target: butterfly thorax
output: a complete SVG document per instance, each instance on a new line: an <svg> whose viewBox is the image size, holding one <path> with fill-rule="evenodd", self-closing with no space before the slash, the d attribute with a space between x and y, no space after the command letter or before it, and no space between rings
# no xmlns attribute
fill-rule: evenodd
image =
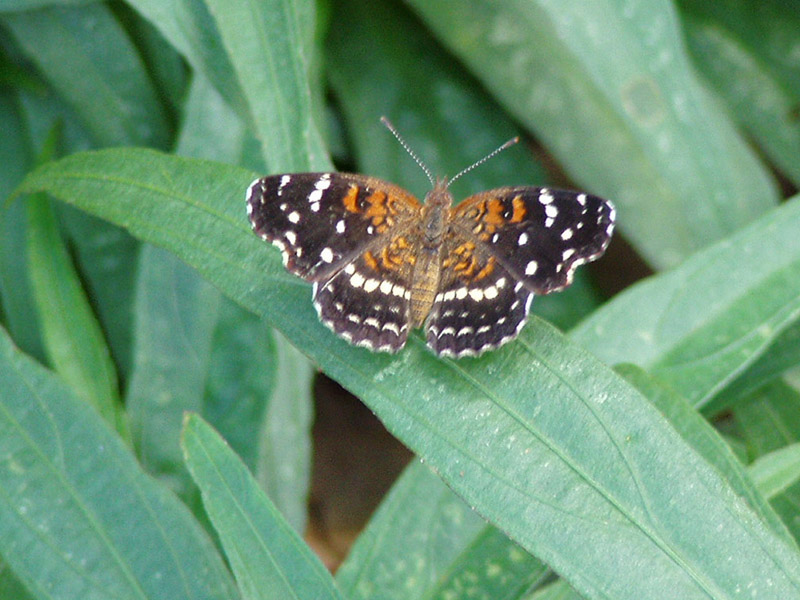
<svg viewBox="0 0 800 600"><path fill-rule="evenodd" d="M442 257L441 249L448 224L448 217L453 197L447 189L447 180L438 180L432 191L427 194L422 212L419 235L421 241L415 262L411 290L411 319L415 327L422 325L432 306L439 283Z"/></svg>

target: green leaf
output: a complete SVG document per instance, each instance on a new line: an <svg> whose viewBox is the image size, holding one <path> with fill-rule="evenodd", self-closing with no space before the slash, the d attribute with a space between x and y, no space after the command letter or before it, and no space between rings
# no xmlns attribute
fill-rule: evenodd
<svg viewBox="0 0 800 600"><path fill-rule="evenodd" d="M196 415L188 414L185 420L182 438L182 445L188 466L201 492L206 510L218 534L245 600L260 598L335 599L342 598L328 572L311 550L283 518L254 480L242 462L230 449L219 435Z"/></svg>
<svg viewBox="0 0 800 600"><path fill-rule="evenodd" d="M158 29L167 41L180 52L194 70L207 78L228 104L241 114L245 113L245 104L243 94L229 60L224 50L216 25L203 0L127 0L128 4Z"/></svg>
<svg viewBox="0 0 800 600"><path fill-rule="evenodd" d="M790 444L800 441L800 392L792 386L781 380L775 380L743 398L734 406L733 410L747 444L750 458L756 458Z"/></svg>
<svg viewBox="0 0 800 600"><path fill-rule="evenodd" d="M179 133L176 152L181 155L205 158L234 163L238 162L242 155L243 140L246 134L245 128L241 121L202 73L196 73L193 77L184 108L183 119Z"/></svg>
<svg viewBox="0 0 800 600"><path fill-rule="evenodd" d="M800 27L800 15L797 4L768 0L761 2L746 1L715 3L693 0L682 0L679 4L683 10L688 47L697 66L730 108L735 117L777 165L796 185L800 184L800 124L796 110L800 101L800 68L788 61L797 38L796 32Z"/></svg>
<svg viewBox="0 0 800 600"><path fill-rule="evenodd" d="M666 588L682 599L732 596L746 584L752 592L791 597L800 590L800 562L797 552L785 544L740 499L721 474L693 451L654 407L612 371L546 324L533 317L520 339L478 359L440 360L430 353L416 334L400 355L373 354L338 339L317 321L309 299L309 286L285 273L277 253L251 233L240 199L253 174L230 166L163 155L153 151L126 149L78 154L40 167L24 180L20 192L45 191L124 227L146 241L165 245L215 283L221 290L277 327L331 376L364 401L399 439L425 459L460 496L529 552L544 560L588 597L657 598ZM793 203L774 212L773 237L794 207Z"/></svg>
<svg viewBox="0 0 800 600"><path fill-rule="evenodd" d="M775 379L787 370L800 364L800 322L796 322L779 334L766 351L729 385L719 394L708 403L707 410L710 414L716 412L730 403L735 403L737 398L745 396Z"/></svg>
<svg viewBox="0 0 800 600"><path fill-rule="evenodd" d="M173 255L158 248L144 246L140 254L135 305L134 367L125 402L131 422L133 437L142 465L150 472L168 480L173 490L188 500L194 488L183 463L179 440L183 414L188 410L200 411L202 406L220 297L214 288Z"/></svg>
<svg viewBox="0 0 800 600"><path fill-rule="evenodd" d="M634 365L619 365L616 370L632 384L660 410L683 438L702 456L722 474L741 498L745 499L748 503L774 531L790 544L795 543L785 525L776 514L749 477L741 463L715 429L683 398L661 380L648 374Z"/></svg>
<svg viewBox="0 0 800 600"><path fill-rule="evenodd" d="M317 124L309 83L310 55L314 21L314 3L307 0L267 0L259 2L229 2L225 0L204 0L214 18L238 79L247 101L257 135L261 142L264 161L271 172L332 170Z"/></svg>
<svg viewBox="0 0 800 600"><path fill-rule="evenodd" d="M788 376L782 379L775 380L741 399L733 406L733 412L740 430L746 441L750 457L758 458L792 444L800 442L800 393L797 389L797 383L791 384ZM800 502L800 483L796 483L770 499L775 511L783 520L796 539L800 541L800 523L797 518L797 507Z"/></svg>
<svg viewBox="0 0 800 600"><path fill-rule="evenodd" d="M5 563L0 562L0 598L18 600L36 600L28 592L22 583Z"/></svg>
<svg viewBox="0 0 800 600"><path fill-rule="evenodd" d="M548 567L512 542L500 531L492 527L486 527L464 552L454 561L445 577L424 597L432 599L447 600L453 598L468 598L472 600L512 600L523 597L524 593L539 583L550 574Z"/></svg>
<svg viewBox="0 0 800 600"><path fill-rule="evenodd" d="M143 473L128 450L89 406L78 400L60 380L14 348L7 336L0 332L0 523L0 553L34 597L84 600L117 599L167 599L184 598L219 600L236 598L230 576L208 537L176 498Z"/></svg>
<svg viewBox="0 0 800 600"><path fill-rule="evenodd" d="M352 599L381 597L386 599L425 598L490 598L494 600L517 598L548 571L547 567L520 548L494 527L487 525L426 466L415 461L404 472L387 494L337 571L337 581L341 589Z"/></svg>
<svg viewBox="0 0 800 600"><path fill-rule="evenodd" d="M30 10L52 6L62 6L88 4L98 0L0 0L0 11L4 12L8 12Z"/></svg>
<svg viewBox="0 0 800 600"><path fill-rule="evenodd" d="M755 461L748 467L748 471L759 491L768 499L772 498L796 483L800 480L800 443L796 443L765 455Z"/></svg>
<svg viewBox="0 0 800 600"><path fill-rule="evenodd" d="M59 206L57 214L63 223L70 248L74 249L76 263L107 340L111 354L117 368L120 380L128 382L132 367L133 300L135 295L136 271L130 266L137 264L140 243L118 227L67 206Z"/></svg>
<svg viewBox="0 0 800 600"><path fill-rule="evenodd" d="M795 197L741 231L696 254L672 271L648 279L626 290L593 314L571 332L571 338L589 348L607 364L632 362L663 377L695 406L701 406L757 359L800 314L800 238L796 235L800 222L800 197Z"/></svg>
<svg viewBox="0 0 800 600"><path fill-rule="evenodd" d="M4 202L0 208L2 216L0 220L0 296L5 325L19 346L27 352L39 358L44 356L38 324L33 303L27 266L26 237L26 210L23 198L10 202ZM34 156L29 142L22 112L13 94L0 89L0 128L4 133L3 142L0 146L0 199L5 200L33 164Z"/></svg>
<svg viewBox="0 0 800 600"><path fill-rule="evenodd" d="M39 193L27 199L28 264L33 295L47 354L55 370L72 386L76 393L92 406L126 439L131 438L120 401L116 373L102 332L61 239L53 210L48 199Z"/></svg>
<svg viewBox="0 0 800 600"><path fill-rule="evenodd" d="M513 0L501 3L490 0L449 0L436 2L406 0L438 36L473 71L508 111L535 134L581 186L592 192L611 198L618 204L620 229L644 258L657 269L674 265L696 250L743 226L775 204L778 194L768 174L697 79L684 50L674 8L668 0L659 0L631 5L623 0L604 0L588 3L582 0L548 1Z"/></svg>
<svg viewBox="0 0 800 600"><path fill-rule="evenodd" d="M336 574L337 583L344 594L352 600L371 599L379 595L387 600L423 597L442 578L448 573L448 568L461 552L486 529L485 523L462 501L454 494L428 466L415 462L408 466L392 487L349 552Z"/></svg>
<svg viewBox="0 0 800 600"><path fill-rule="evenodd" d="M525 599L527 600L583 600L584 598L568 585L568 583L562 580L559 580L538 591Z"/></svg>
<svg viewBox="0 0 800 600"><path fill-rule="evenodd" d="M3 15L3 20L19 44L51 84L79 115L96 142L102 145L143 144L165 147L168 139L165 114L138 54L111 11L103 2L64 8L52 8Z"/></svg>
<svg viewBox="0 0 800 600"><path fill-rule="evenodd" d="M263 439L261 428L278 371L275 334L262 320L223 297L220 303L212 341L201 413L226 440L250 469L254 470L258 463L259 447ZM296 451L294 447L286 451Z"/></svg>
<svg viewBox="0 0 800 600"><path fill-rule="evenodd" d="M308 495L311 476L312 445L311 432L313 417L313 386L316 370L313 364L279 334L275 334L275 351L271 356L273 363L270 367L279 375L270 397L258 440L258 467L256 474L259 484L268 494L289 524L301 534L305 530L307 517ZM259 371L259 376L263 376L263 366Z"/></svg>

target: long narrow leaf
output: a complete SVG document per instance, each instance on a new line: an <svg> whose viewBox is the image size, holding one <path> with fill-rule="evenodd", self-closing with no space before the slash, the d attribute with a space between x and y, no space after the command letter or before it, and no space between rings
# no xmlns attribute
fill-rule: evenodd
<svg viewBox="0 0 800 600"><path fill-rule="evenodd" d="M133 45L107 5L103 3L94 3L86 6L55 7L34 11L7 14L2 17L18 42L56 90L70 103L94 137L95 142L105 145L142 144L166 147L168 131L165 114L157 98L157 94Z"/></svg>
<svg viewBox="0 0 800 600"><path fill-rule="evenodd" d="M625 291L592 315L571 332L572 339L591 349L608 364L631 362L660 374L697 406L701 406L757 359L800 314L800 238L796 235L800 222L800 197L795 197L740 232L695 255L670 272L646 280Z"/></svg>
<svg viewBox="0 0 800 600"><path fill-rule="evenodd" d="M205 0L215 20L252 114L255 129L262 144L262 153L269 170L274 172L289 171L329 170L331 166L316 122L309 80L311 59L310 54L314 22L314 3L307 0L266 0L259 2L229 2L225 0Z"/></svg>
<svg viewBox="0 0 800 600"><path fill-rule="evenodd" d="M128 450L91 408L79 400L58 378L16 350L4 332L0 334L0 538L0 554L36 597L68 600L149 599L233 600L236 596L228 572L207 535L176 498L144 474Z"/></svg>
<svg viewBox="0 0 800 600"><path fill-rule="evenodd" d="M340 588L352 600L368 600L375 597L380 590L385 600L401 600L407 598L422 598L445 574L460 552L484 530L486 524L439 479L428 466L418 462L408 466L384 499L337 572L336 578Z"/></svg>
<svg viewBox="0 0 800 600"><path fill-rule="evenodd" d="M189 475L185 470L179 445L179 435L184 412L190 410L199 411L202 406L220 297L217 291L173 255L153 246L144 246L140 256L138 282L135 306L134 368L126 396L126 404L131 421L131 427L141 463L149 472L169 478L173 489L185 497L193 488Z"/></svg>
<svg viewBox="0 0 800 600"><path fill-rule="evenodd" d="M219 435L196 415L187 415L182 436L182 444L187 464L201 492L206 510L219 535L245 600L282 598L293 599L337 600L342 598L328 572L311 550L282 517L266 495L258 486L242 462L230 449Z"/></svg>
<svg viewBox="0 0 800 600"><path fill-rule="evenodd" d="M479 76L486 86L518 120L532 129L582 187L615 200L619 205L620 227L639 252L655 267L672 266L697 249L745 225L777 202L776 190L766 172L697 79L682 44L677 16L670 0L655 0L633 4L623 0L512 0L500 3L489 0L406 0L447 46Z"/></svg>
<svg viewBox="0 0 800 600"><path fill-rule="evenodd" d="M61 238L50 200L38 193L28 199L28 263L33 293L47 353L53 366L73 388L77 394L94 407L124 438L129 439L130 434L120 401L116 371L102 332Z"/></svg>
<svg viewBox="0 0 800 600"><path fill-rule="evenodd" d="M166 40L179 51L191 66L209 80L227 103L241 114L245 113L244 97L230 62L223 48L217 28L203 0L127 0L127 3L159 30Z"/></svg>

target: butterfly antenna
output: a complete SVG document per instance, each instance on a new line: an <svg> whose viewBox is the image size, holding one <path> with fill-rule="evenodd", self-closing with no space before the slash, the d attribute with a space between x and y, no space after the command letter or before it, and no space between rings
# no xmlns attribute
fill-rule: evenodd
<svg viewBox="0 0 800 600"><path fill-rule="evenodd" d="M435 186L435 182L430 170L414 152L391 123L384 115L380 119L383 125L386 126L399 142L406 151L420 167L425 173L431 183L432 186Z"/></svg>
<svg viewBox="0 0 800 600"><path fill-rule="evenodd" d="M492 158L504 150L514 145L519 142L519 137L514 137L481 159L461 171L448 181L448 186L465 174Z"/></svg>

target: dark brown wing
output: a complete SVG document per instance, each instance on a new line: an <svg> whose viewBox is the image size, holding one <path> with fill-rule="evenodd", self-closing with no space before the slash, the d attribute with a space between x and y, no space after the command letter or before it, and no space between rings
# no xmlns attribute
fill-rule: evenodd
<svg viewBox="0 0 800 600"><path fill-rule="evenodd" d="M397 186L379 179L358 175L335 173L300 173L268 176L254 181L247 190L247 211L254 231L264 239L273 243L282 251L285 265L289 271L309 281L324 281L365 251L371 245L380 244L379 238L386 237L387 244L393 232L403 230L418 217L422 205L415 197Z"/></svg>
<svg viewBox="0 0 800 600"><path fill-rule="evenodd" d="M599 257L605 250L611 238L616 211L610 202L599 197L584 193L533 187L511 187L492 190L469 197L451 211L451 227L461 235L473 241L497 261L513 276L535 293L544 294L559 290L570 284L575 267Z"/></svg>

